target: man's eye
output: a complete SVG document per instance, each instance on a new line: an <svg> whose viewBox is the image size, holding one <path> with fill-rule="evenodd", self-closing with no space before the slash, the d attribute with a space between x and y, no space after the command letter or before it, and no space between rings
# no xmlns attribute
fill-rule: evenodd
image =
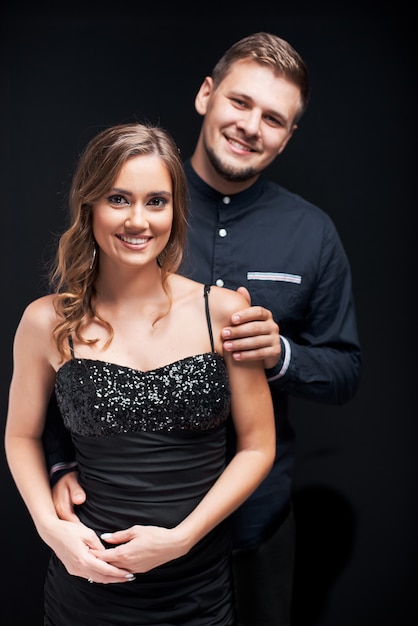
<svg viewBox="0 0 418 626"><path fill-rule="evenodd" d="M242 108L246 107L246 102L242 101L244 100L236 99L232 99L232 101L234 105L239 107Z"/></svg>
<svg viewBox="0 0 418 626"><path fill-rule="evenodd" d="M281 127L284 125L280 119L270 116L265 116L265 118L266 122L272 126Z"/></svg>

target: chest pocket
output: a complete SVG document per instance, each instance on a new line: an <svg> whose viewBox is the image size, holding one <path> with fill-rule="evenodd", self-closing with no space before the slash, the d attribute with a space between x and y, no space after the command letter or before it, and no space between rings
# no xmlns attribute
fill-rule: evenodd
<svg viewBox="0 0 418 626"><path fill-rule="evenodd" d="M307 307L306 294L303 288L303 280L301 276L296 274L265 272L247 272L247 287L250 292L252 304L263 306L271 311L276 322L280 325L281 330L285 335L285 329L290 330L290 326L294 329L295 325L302 321Z"/></svg>

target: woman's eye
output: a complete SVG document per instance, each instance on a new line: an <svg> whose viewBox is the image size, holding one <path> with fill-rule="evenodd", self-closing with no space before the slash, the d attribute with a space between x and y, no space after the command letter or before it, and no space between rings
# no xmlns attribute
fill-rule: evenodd
<svg viewBox="0 0 418 626"><path fill-rule="evenodd" d="M148 201L147 205L148 204L155 207L164 207L167 203L167 199L162 197L155 197Z"/></svg>
<svg viewBox="0 0 418 626"><path fill-rule="evenodd" d="M112 204L120 205L121 204L126 203L126 201L124 197L119 195L113 195L108 197L108 201Z"/></svg>

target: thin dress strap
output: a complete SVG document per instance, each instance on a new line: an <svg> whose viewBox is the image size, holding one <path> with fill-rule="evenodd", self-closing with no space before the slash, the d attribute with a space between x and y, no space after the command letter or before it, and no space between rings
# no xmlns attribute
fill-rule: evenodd
<svg viewBox="0 0 418 626"><path fill-rule="evenodd" d="M68 337L68 341L72 358L74 358L74 349L72 337L70 334Z"/></svg>
<svg viewBox="0 0 418 626"><path fill-rule="evenodd" d="M208 297L211 287L210 285L206 284L204 287L205 308L208 327L211 345L212 351L213 352L215 351L214 346L212 327L211 323Z"/></svg>

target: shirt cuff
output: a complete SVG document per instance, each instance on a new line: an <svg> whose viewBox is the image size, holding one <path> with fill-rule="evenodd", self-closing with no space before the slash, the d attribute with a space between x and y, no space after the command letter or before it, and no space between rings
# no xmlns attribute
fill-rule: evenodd
<svg viewBox="0 0 418 626"><path fill-rule="evenodd" d="M67 473L76 470L78 466L77 462L63 462L57 463L52 466L49 471L49 475L51 488L57 483L59 479Z"/></svg>
<svg viewBox="0 0 418 626"><path fill-rule="evenodd" d="M77 464L76 460L71 462L60 462L55 464L50 468L49 472L49 476L51 479L53 475L57 472L63 470L69 471L76 468Z"/></svg>
<svg viewBox="0 0 418 626"><path fill-rule="evenodd" d="M281 335L280 337L281 347L281 356L279 361L275 368L268 370L272 375L267 374L267 378L268 382L272 382L281 378L287 373L290 364L291 356L291 347L289 342L286 338Z"/></svg>

